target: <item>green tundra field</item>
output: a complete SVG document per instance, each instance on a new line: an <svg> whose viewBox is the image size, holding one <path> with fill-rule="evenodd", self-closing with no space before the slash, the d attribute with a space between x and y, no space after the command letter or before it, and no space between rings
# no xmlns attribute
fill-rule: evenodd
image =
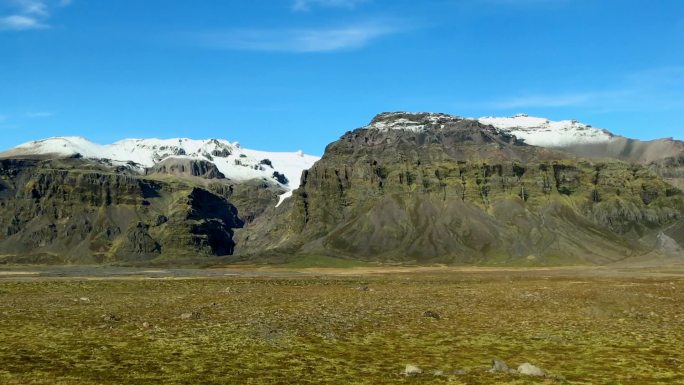
<svg viewBox="0 0 684 385"><path fill-rule="evenodd" d="M541 384L684 384L684 275L682 269L667 273L641 270L620 271L588 268L520 269L395 268L392 272L384 268L302 269L298 272L257 269L224 276L220 270L186 276L161 272L86 278L62 274L47 276L28 270L13 269L0 272L0 383L9 385L40 384ZM514 369L526 361L546 371L544 378L489 371L496 356ZM405 375L406 365L419 366L421 374Z"/></svg>

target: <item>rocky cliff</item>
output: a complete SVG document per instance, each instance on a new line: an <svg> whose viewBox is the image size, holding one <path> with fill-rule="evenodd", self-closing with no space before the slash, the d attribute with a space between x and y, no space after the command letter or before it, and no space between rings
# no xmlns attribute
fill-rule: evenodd
<svg viewBox="0 0 684 385"><path fill-rule="evenodd" d="M684 188L684 141L667 138L646 141L628 138L574 120L552 121L545 118L533 117L523 114L519 114L511 117L484 117L477 120L481 123L495 127L507 133L514 135L528 144L560 150L583 158L594 159L614 159L647 166L653 171L662 176L670 183L676 185L680 189Z"/></svg>
<svg viewBox="0 0 684 385"><path fill-rule="evenodd" d="M441 114L390 113L377 116L368 126L349 132L327 147L323 158L302 175L300 188L272 216L258 218L250 227L237 231L237 252L249 258L266 255L323 254L370 260L461 263L525 263L548 264L577 263L606 263L654 251L641 238L679 222L684 208L682 192L646 167L614 160L586 160L564 152L528 145L503 130L479 122Z"/></svg>
<svg viewBox="0 0 684 385"><path fill-rule="evenodd" d="M282 189L274 185L261 182L234 184L224 181L178 178L174 169L170 169L172 175L146 176L83 159L0 159L0 262L33 263L37 262L58 263L158 262L166 260L200 260L205 257L231 255L234 249L233 233L269 206L274 206ZM211 168L201 175L215 175Z"/></svg>
<svg viewBox="0 0 684 385"><path fill-rule="evenodd" d="M204 160L170 157L163 160L151 167L146 169L145 172L147 175L162 174L168 174L183 177L191 176L209 179L224 179L225 175L218 170L217 166L213 163Z"/></svg>

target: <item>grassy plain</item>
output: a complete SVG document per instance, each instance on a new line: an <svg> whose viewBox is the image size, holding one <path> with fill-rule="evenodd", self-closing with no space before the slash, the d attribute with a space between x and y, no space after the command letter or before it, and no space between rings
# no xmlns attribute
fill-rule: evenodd
<svg viewBox="0 0 684 385"><path fill-rule="evenodd" d="M263 275L243 276L172 278L41 278L27 272L13 271L0 275L0 384L42 384L422 384L684 384L684 275L658 272L580 269L509 269L397 268L393 270L368 268L306 270L304 275ZM492 357L499 357L513 367L527 361L559 377L540 378L487 372ZM418 365L425 373L408 377L401 374L406 364ZM443 370L445 376L433 376L434 370Z"/></svg>

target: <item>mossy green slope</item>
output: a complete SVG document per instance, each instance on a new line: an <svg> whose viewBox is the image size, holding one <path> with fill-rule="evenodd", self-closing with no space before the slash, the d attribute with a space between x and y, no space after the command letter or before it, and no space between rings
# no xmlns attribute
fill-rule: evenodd
<svg viewBox="0 0 684 385"><path fill-rule="evenodd" d="M424 130L363 128L347 133L339 140L329 145L322 159L303 174L300 189L272 215L261 217L250 226L236 233L237 253L247 258L272 257L290 255L327 255L381 261L498 264L531 264L606 263L654 251L638 239L680 220L684 206L682 192L645 167L617 161L590 161L565 153L526 145L490 126L445 115L425 114L380 114L370 126L392 125L389 119L409 120Z"/></svg>
<svg viewBox="0 0 684 385"><path fill-rule="evenodd" d="M232 238L234 230L243 226L264 211L265 207L274 205L281 190L259 181L237 184L228 181L164 175L142 176L79 159L5 159L0 161L0 256L0 263L173 263L198 261L206 258L233 254L235 244Z"/></svg>

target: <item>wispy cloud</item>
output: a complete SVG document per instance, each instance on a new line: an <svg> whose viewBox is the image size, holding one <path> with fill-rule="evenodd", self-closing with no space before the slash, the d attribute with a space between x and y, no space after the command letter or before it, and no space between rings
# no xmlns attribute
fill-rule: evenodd
<svg viewBox="0 0 684 385"><path fill-rule="evenodd" d="M47 25L43 23L35 17L20 15L10 15L8 16L0 17L0 30L9 30L18 31L47 28Z"/></svg>
<svg viewBox="0 0 684 385"><path fill-rule="evenodd" d="M54 114L52 112L46 111L38 111L34 112L29 112L24 115L28 118L45 118L52 117Z"/></svg>
<svg viewBox="0 0 684 385"><path fill-rule="evenodd" d="M661 111L684 107L684 66L680 67L675 66L649 69L630 73L625 75L622 80L611 86L598 90L586 90L579 92L558 91L533 94L528 93L517 95L507 98L460 104L474 107L505 110L520 109L576 107L583 107L606 111L635 110L644 110Z"/></svg>
<svg viewBox="0 0 684 385"><path fill-rule="evenodd" d="M684 66L668 66L648 69L632 73L627 76L628 81L636 85L650 87L658 86L659 87L676 87L677 90L681 90L681 87L684 86Z"/></svg>
<svg viewBox="0 0 684 385"><path fill-rule="evenodd" d="M292 10L298 12L306 11L310 11L314 7L342 8L350 9L354 9L360 4L365 2L368 0L295 0L292 5Z"/></svg>
<svg viewBox="0 0 684 385"><path fill-rule="evenodd" d="M516 96L511 98L491 101L483 104L489 107L503 109L525 108L534 107L540 108L555 107L560 107L581 106L590 104L603 99L624 97L632 93L628 90L614 90L610 91L594 91L574 93L558 93L527 95Z"/></svg>
<svg viewBox="0 0 684 385"><path fill-rule="evenodd" d="M375 22L371 23L349 25L336 27L315 28L269 29L247 29L209 32L192 35L193 40L200 45L208 48L221 49L300 53L327 52L360 48L381 37L402 31L388 23Z"/></svg>
<svg viewBox="0 0 684 385"><path fill-rule="evenodd" d="M49 28L50 26L48 22L53 8L64 7L68 6L73 2L70 0L0 0L0 11L6 12L4 15L0 14L0 31L23 31Z"/></svg>
<svg viewBox="0 0 684 385"><path fill-rule="evenodd" d="M571 3L572 0L480 0L483 2L496 5L504 6L527 7L552 7L564 5Z"/></svg>

